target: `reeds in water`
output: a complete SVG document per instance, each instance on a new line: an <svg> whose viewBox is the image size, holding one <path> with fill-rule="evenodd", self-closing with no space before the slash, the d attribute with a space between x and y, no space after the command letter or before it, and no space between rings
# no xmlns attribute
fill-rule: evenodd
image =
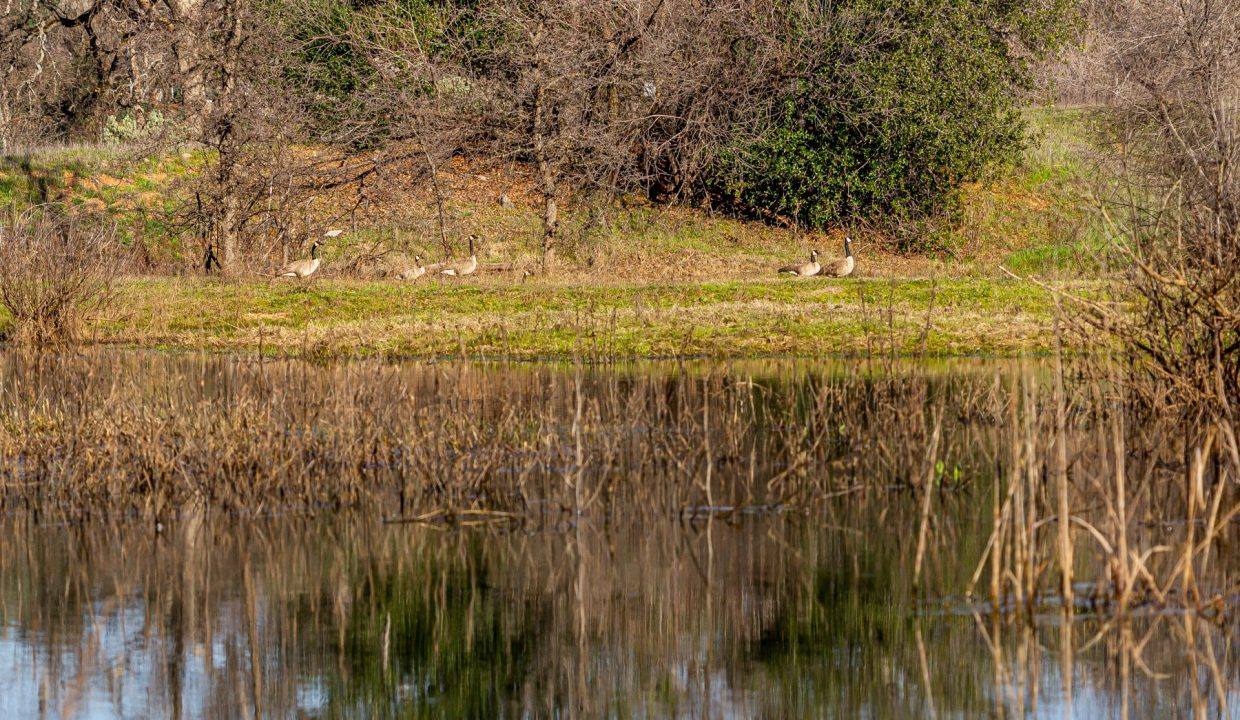
<svg viewBox="0 0 1240 720"><path fill-rule="evenodd" d="M976 572L957 586L971 593L988 573L990 607L1023 612L1047 605L1127 609L1136 605L1185 606L1207 613L1230 607L1237 559L1228 549L1240 509L1229 428L1210 424L1200 443L1179 415L1152 415L1126 400L1119 384L1082 379L1071 367L1011 364L934 372L921 365L865 371L850 367L684 365L614 367L459 364L405 366L363 362L326 366L217 357L114 354L54 357L4 356L0 365L0 505L40 520L136 519L158 528L178 521L190 509L234 516L313 514L352 507L392 522L520 525L555 528L638 517L673 517L692 523L776 513L810 514L843 525L860 502L890 506L885 522L903 522L916 562L909 572L918 586L940 573L945 554L964 552L962 517L987 526L988 543L973 551Z"/></svg>
<svg viewBox="0 0 1240 720"><path fill-rule="evenodd" d="M0 497L5 506L70 520L104 516L169 520L187 505L248 515L363 507L396 519L492 516L539 522L617 511L697 516L776 507L807 507L841 493L921 485L930 413L952 405L945 452L958 482L984 470L988 431L972 419L997 411L989 381L918 375L874 377L813 371L783 375L677 365L625 370L535 366L345 364L323 367L294 362L254 362L224 358L105 354L86 357L5 356L0 371Z"/></svg>

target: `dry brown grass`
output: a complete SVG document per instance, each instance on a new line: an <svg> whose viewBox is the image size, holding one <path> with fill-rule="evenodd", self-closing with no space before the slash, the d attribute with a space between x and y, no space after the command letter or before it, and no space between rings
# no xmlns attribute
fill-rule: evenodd
<svg viewBox="0 0 1240 720"><path fill-rule="evenodd" d="M3 371L7 392L0 406L0 496L4 507L79 518L97 515L172 518L184 506L200 504L232 513L305 512L356 505L403 517L488 516L554 521L574 512L692 512L700 505L805 504L860 483L916 482L910 469L921 462L916 440L926 432L926 404L948 403L972 416L994 401L987 381L947 380L940 385L917 377L893 376L878 383L875 396L858 393L865 381L857 377L753 380L751 375L715 371L685 379L674 364L652 375L584 371L566 375L552 368L498 370L468 365L407 369L371 363L318 368L288 361L259 363L211 357L171 360L158 356L101 355L47 359L12 354ZM883 427L891 444L876 454L860 454L847 439ZM982 452L989 442L966 425L952 425L957 449ZM962 467L986 461L960 456Z"/></svg>
<svg viewBox="0 0 1240 720"><path fill-rule="evenodd" d="M761 368L679 364L609 369L537 366L344 364L319 367L293 362L255 362L224 358L97 354L83 357L6 356L0 369L0 511L25 511L50 520L129 516L170 523L186 508L212 509L231 515L300 514L354 507L407 523L496 522L507 525L560 526L577 518L707 517L759 512L824 510L841 495L881 499L893 492L916 492L922 511L907 508L908 536L941 548L956 529L937 520L941 503L970 502L979 517L992 517L993 535L973 578L998 611L1024 612L1064 599L1056 566L1066 536L1073 553L1102 559L1090 575L1066 577L1081 603L1205 607L1227 600L1238 557L1226 550L1240 516L1233 462L1219 433L1202 446L1177 433L1185 421L1130 405L1116 389L1065 375L1062 391L1044 365L933 374L876 357L829 371L814 366ZM939 572L933 554L926 552L923 578Z"/></svg>

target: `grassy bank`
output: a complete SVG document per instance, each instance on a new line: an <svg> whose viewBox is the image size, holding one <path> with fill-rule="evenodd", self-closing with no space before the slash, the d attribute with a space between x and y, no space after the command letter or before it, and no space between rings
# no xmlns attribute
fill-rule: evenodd
<svg viewBox="0 0 1240 720"><path fill-rule="evenodd" d="M433 357L455 356L560 357L582 354L621 357L700 355L726 357L882 352L893 348L900 354L1015 354L1048 350L1052 303L1043 291L1024 283L987 278L818 281L788 279L630 284L511 282L499 279L457 284L434 281L409 286L387 281L322 280L303 285L159 278L126 281L112 309L91 326L90 335L100 342L135 346L221 350L327 357L358 355Z"/></svg>
<svg viewBox="0 0 1240 720"><path fill-rule="evenodd" d="M300 231L308 238L330 225L346 231L324 247L324 267L310 284L266 283L266 272L305 249L294 243L283 257L254 258L240 276L222 281L197 274L201 250L196 238L178 223L179 198L204 158L196 152L146 156L116 148L64 148L4 158L0 166L0 204L19 206L51 200L115 217L124 244L118 259L127 272L111 305L85 332L100 342L146 347L197 348L325 357L350 355L559 357L583 353L616 357L812 355L890 350L909 355L1014 354L1049 350L1052 302L1035 284L1012 281L1001 269L1085 288L1104 287L1110 274L1101 239L1077 191L1085 155L1082 111L1029 111L1034 134L1025 161L1002 178L965 188L962 224L931 243L940 249L915 255L896 252L889 238L853 227L857 276L843 280L779 278L773 270L817 248L828 261L840 254L844 230L813 232L735 219L688 207L662 207L629 197L598 205L579 198L564 207L556 269L522 281L522 270L539 267L539 200L523 168L459 160L443 170L449 247L440 244L435 203L421 184L388 177L383 200L338 217L330 203ZM432 279L410 284L385 279L419 253L428 263L461 256L469 233L479 234L479 261L511 272L486 272L452 283Z"/></svg>

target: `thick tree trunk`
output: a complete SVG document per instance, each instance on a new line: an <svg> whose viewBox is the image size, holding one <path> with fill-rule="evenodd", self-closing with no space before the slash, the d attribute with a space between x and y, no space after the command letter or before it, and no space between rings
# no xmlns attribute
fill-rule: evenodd
<svg viewBox="0 0 1240 720"><path fill-rule="evenodd" d="M539 161L541 180L541 190L543 197L543 234L541 246L542 254L542 265L544 272L548 271L554 260L558 222L558 208L555 193L555 184L554 175L549 164L544 158Z"/></svg>
<svg viewBox="0 0 1240 720"><path fill-rule="evenodd" d="M220 235L221 263L223 272L227 274L236 274L238 261L238 235L237 220L239 213L239 203L236 193L225 191L223 199L223 205L220 220Z"/></svg>
<svg viewBox="0 0 1240 720"><path fill-rule="evenodd" d="M237 162L227 134L219 142L215 180L218 194L217 217L214 223L216 231L216 246L219 252L218 261L224 274L232 274L236 272L238 260L238 242L241 201L236 187Z"/></svg>
<svg viewBox="0 0 1240 720"><path fill-rule="evenodd" d="M225 29L210 65L211 86L206 88L207 73L201 64L207 60L201 54L194 58L199 63L187 76L187 113L198 120L198 136L203 143L217 151L217 161L215 181L218 200L215 226L219 261L225 274L235 274L239 268L239 239L244 222L242 189L237 181L244 171L242 163L247 151L243 120L239 116L236 93L237 71L242 61L241 52L246 4L239 0L226 0L220 8L218 19ZM201 0L173 0L189 4L195 12L202 12ZM188 43L185 47L199 54L202 46ZM191 93L200 100L192 102L188 99Z"/></svg>

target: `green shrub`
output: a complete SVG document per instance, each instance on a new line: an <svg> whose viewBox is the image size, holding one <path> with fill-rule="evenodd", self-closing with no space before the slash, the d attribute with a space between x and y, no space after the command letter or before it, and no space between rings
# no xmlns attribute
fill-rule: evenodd
<svg viewBox="0 0 1240 720"><path fill-rule="evenodd" d="M145 139L160 131L165 125L167 121L163 114L158 110L152 110L148 113L142 114L136 111L127 112L121 115L109 115L105 120L101 135L102 143L110 145L120 145Z"/></svg>
<svg viewBox="0 0 1240 720"><path fill-rule="evenodd" d="M953 218L962 184L980 179L1018 157L1025 135L1024 122L1017 108L1019 93L1030 82L1025 56L1015 51L1018 39L1027 51L1051 48L1071 29L1071 7L1065 2L1036 3L1031 0L843 0L791 19L795 29L786 42L813 50L798 53L804 65L790 73L796 80L774 103L769 127L755 139L726 149L714 174L716 193L737 208L761 215L779 214L811 228L868 221L899 232L906 247L925 240L924 228Z"/></svg>

